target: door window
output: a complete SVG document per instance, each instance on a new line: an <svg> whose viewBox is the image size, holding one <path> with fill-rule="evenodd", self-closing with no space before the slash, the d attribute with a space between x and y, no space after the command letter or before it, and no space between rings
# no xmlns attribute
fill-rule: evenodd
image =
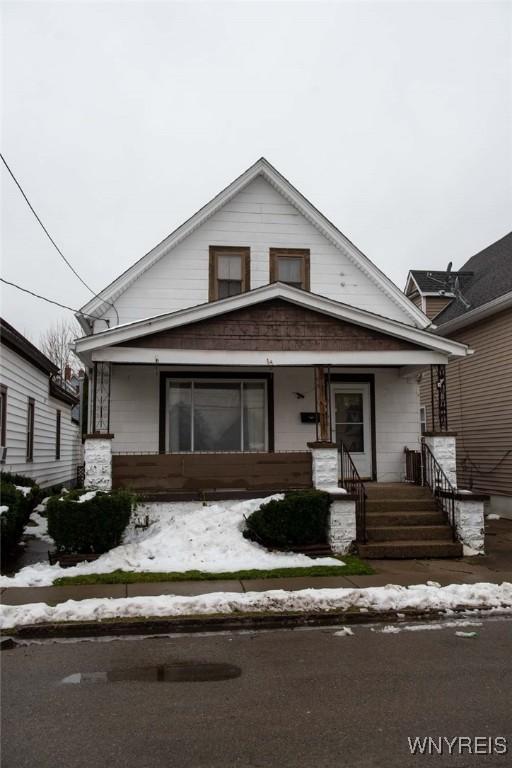
<svg viewBox="0 0 512 768"><path fill-rule="evenodd" d="M350 453L361 453L365 451L364 436L363 395L361 392L337 392L335 396L336 440L339 448L342 442Z"/></svg>

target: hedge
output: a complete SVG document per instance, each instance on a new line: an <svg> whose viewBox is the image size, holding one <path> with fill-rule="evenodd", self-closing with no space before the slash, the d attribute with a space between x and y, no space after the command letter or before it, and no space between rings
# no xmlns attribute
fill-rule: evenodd
<svg viewBox="0 0 512 768"><path fill-rule="evenodd" d="M286 547L313 544L322 544L327 542L327 531L330 502L330 495L322 491L312 490L286 493L283 500L272 500L264 504L247 518L245 536L266 546Z"/></svg>
<svg viewBox="0 0 512 768"><path fill-rule="evenodd" d="M57 551L65 553L87 554L92 553L101 554L120 544L123 533L129 521L136 497L126 491L119 490L108 493L98 491L94 497L82 502L77 500L88 491L82 489L72 491L64 496L52 496L47 503L48 532L55 542Z"/></svg>
<svg viewBox="0 0 512 768"><path fill-rule="evenodd" d="M5 556L12 552L22 537L24 529L32 510L40 500L41 492L37 484L31 478L3 471L0 475L0 504L9 508L0 515L1 554ZM16 486L32 488L27 495L16 489Z"/></svg>

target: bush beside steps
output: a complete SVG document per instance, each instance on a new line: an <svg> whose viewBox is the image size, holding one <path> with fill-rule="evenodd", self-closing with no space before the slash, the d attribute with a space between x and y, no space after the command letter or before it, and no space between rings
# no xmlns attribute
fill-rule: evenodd
<svg viewBox="0 0 512 768"><path fill-rule="evenodd" d="M55 540L56 550L53 560L59 560L58 555L63 555L63 561L67 559L64 555L81 555L80 560L91 559L119 545L135 504L135 497L127 491L119 490L108 492L97 491L92 493L84 489L76 489L63 496L52 496L47 503L48 533Z"/></svg>
<svg viewBox="0 0 512 768"><path fill-rule="evenodd" d="M38 504L42 497L42 493L38 485L30 478L23 475L7 472L0 472L0 503L1 507L0 518L0 534L2 558L11 554L22 537L25 526L34 507Z"/></svg>
<svg viewBox="0 0 512 768"><path fill-rule="evenodd" d="M272 500L264 504L247 518L244 536L268 548L284 549L317 552L324 554L329 552L327 532L331 499L328 493L316 490L288 492L282 500Z"/></svg>

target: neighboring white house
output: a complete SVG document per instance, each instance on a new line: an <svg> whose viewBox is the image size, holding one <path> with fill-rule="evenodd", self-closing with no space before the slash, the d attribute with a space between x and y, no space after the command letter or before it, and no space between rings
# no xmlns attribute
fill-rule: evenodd
<svg viewBox="0 0 512 768"><path fill-rule="evenodd" d="M85 442L86 477L93 486L128 485L140 491L173 494L250 493L295 488L348 485L341 454L352 462L362 481L402 481L405 477L404 447L418 449L421 441L418 372L426 366L444 366L450 359L470 354L466 346L431 333L429 318L263 157L86 305L77 317L86 335L76 341L75 350L89 370L91 439Z"/></svg>
<svg viewBox="0 0 512 768"><path fill-rule="evenodd" d="M77 467L81 462L81 439L79 425L72 417L72 409L77 403L77 396L57 382L58 368L36 347L4 320L0 318L0 396L1 470L25 475L30 477L43 487L47 487L62 483L75 484L77 475Z"/></svg>

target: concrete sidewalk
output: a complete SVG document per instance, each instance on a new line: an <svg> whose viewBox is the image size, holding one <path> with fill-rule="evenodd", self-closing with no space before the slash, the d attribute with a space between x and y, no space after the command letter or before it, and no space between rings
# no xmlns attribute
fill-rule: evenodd
<svg viewBox="0 0 512 768"><path fill-rule="evenodd" d="M407 586L434 581L444 586L455 583L466 584L482 582L497 583L512 582L512 520L502 519L486 523L487 554L482 557L438 560L372 560L371 564L376 573L372 575L353 575L337 577L304 577L237 580L162 582L104 585L81 585L54 587L3 588L0 593L0 602L12 605L42 602L52 605L71 599L76 600L91 598L118 598L154 595L176 595L191 596L215 592L232 592L237 593L280 589L290 591L312 588L354 588L377 587L392 584Z"/></svg>

